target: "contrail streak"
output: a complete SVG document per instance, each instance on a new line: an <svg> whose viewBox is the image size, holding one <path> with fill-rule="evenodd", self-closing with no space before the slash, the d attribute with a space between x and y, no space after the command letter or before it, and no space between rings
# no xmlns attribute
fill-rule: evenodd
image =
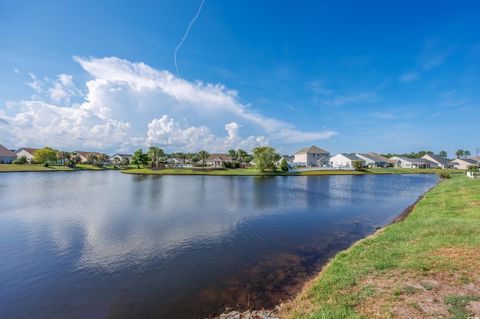
<svg viewBox="0 0 480 319"><path fill-rule="evenodd" d="M175 48L174 53L174 62L176 70L177 76L180 77L177 62L177 52L181 47L188 36L189 33L191 28L195 22L199 15L202 9L205 0L202 0L198 9L192 20L190 22L182 38Z"/></svg>

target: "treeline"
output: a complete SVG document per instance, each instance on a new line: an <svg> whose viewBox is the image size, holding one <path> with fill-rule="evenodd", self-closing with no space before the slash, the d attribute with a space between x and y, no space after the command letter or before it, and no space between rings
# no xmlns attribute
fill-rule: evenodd
<svg viewBox="0 0 480 319"><path fill-rule="evenodd" d="M426 150L422 150L424 151L405 153L392 153L380 154L383 156L389 158L395 156L405 157L410 158L420 158L428 154L432 155L435 153L434 152ZM458 149L455 153L456 158L467 158L471 156L471 152L467 150ZM448 153L445 151L439 151L438 155L444 158L448 158Z"/></svg>

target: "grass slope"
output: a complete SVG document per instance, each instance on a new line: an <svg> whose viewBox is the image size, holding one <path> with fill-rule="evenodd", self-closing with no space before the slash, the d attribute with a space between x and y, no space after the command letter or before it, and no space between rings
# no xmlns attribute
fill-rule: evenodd
<svg viewBox="0 0 480 319"><path fill-rule="evenodd" d="M480 299L480 219L480 179L473 180L463 176L455 176L451 179L444 181L428 192L416 205L409 216L403 221L389 226L375 234L359 242L347 250L336 255L317 278L308 283L296 299L282 306L281 316L285 318L465 318L479 311Z"/></svg>
<svg viewBox="0 0 480 319"><path fill-rule="evenodd" d="M114 168L108 167L101 168L93 165L87 164L78 164L75 168L71 168L66 166L61 166L53 165L46 167L40 164L18 165L20 164L0 164L0 173L3 172L44 172L67 171L90 170L98 171L108 169L112 169Z"/></svg>

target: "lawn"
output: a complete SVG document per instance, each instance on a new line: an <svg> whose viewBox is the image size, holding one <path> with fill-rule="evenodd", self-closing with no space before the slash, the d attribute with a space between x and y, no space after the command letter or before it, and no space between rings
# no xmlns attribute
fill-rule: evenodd
<svg viewBox="0 0 480 319"><path fill-rule="evenodd" d="M94 170L96 171L108 169L114 169L111 167L100 168L96 166L88 164L79 164L74 168L66 167L68 166L53 165L46 167L40 164L27 164L23 165L15 164L0 164L0 172L44 172L67 171L90 170Z"/></svg>
<svg viewBox="0 0 480 319"><path fill-rule="evenodd" d="M73 171L73 169L65 166L54 166L44 167L43 165L37 164L28 165L10 164L0 164L0 172L43 172L66 171Z"/></svg>
<svg viewBox="0 0 480 319"><path fill-rule="evenodd" d="M304 290L293 300L281 306L281 318L466 318L480 313L480 228L480 179L474 180L456 174L450 179L441 182L423 197L404 221L393 224L354 245L349 249L336 255L318 276L305 285Z"/></svg>

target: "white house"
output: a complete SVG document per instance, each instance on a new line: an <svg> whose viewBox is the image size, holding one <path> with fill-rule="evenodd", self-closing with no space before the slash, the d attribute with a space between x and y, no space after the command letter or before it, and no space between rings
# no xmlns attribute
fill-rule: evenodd
<svg viewBox="0 0 480 319"><path fill-rule="evenodd" d="M472 159L470 159L464 158L466 159L456 159L450 162L456 170L457 169L467 169L471 166L478 166L479 164L478 162Z"/></svg>
<svg viewBox="0 0 480 319"><path fill-rule="evenodd" d="M0 143L0 164L11 164L17 157L17 155L13 152L8 149L2 145Z"/></svg>
<svg viewBox="0 0 480 319"><path fill-rule="evenodd" d="M294 157L293 164L299 166L316 166L320 167L329 166L329 162L330 154L329 152L316 146L312 146L301 149L295 153Z"/></svg>
<svg viewBox="0 0 480 319"><path fill-rule="evenodd" d="M133 156L134 155L122 153L116 153L110 157L110 161L113 161L115 159L119 159L117 160L123 161L123 159L127 159L129 163L130 163Z"/></svg>
<svg viewBox="0 0 480 319"><path fill-rule="evenodd" d="M352 168L353 166L352 162L355 161L360 161L362 162L362 166L366 166L366 161L352 153L340 153L330 158L330 163L332 167L341 168Z"/></svg>
<svg viewBox="0 0 480 319"><path fill-rule="evenodd" d="M444 157L438 156L440 155L431 154L427 154L422 157L422 158L435 163L437 164L437 167L441 167L443 169L449 168L453 168L453 164L452 164Z"/></svg>
<svg viewBox="0 0 480 319"><path fill-rule="evenodd" d="M205 163L206 163L207 166L212 166L216 168L224 167L224 163L230 163L232 162L232 158L228 155L224 154L210 154Z"/></svg>
<svg viewBox="0 0 480 319"><path fill-rule="evenodd" d="M88 161L88 159L90 155L94 155L98 157L98 156L102 155L101 153L97 152L90 152L78 151L73 152L77 154L78 154L80 158L81 163L89 162Z"/></svg>
<svg viewBox="0 0 480 319"><path fill-rule="evenodd" d="M395 160L395 167L404 168L435 168L439 166L438 164L432 161L426 159L420 158L409 158L397 156L393 156L390 160Z"/></svg>
<svg viewBox="0 0 480 319"><path fill-rule="evenodd" d="M388 165L388 161L387 159L380 156L373 155L372 153L356 153L355 155L361 159L365 161L365 165L369 167L387 167Z"/></svg>
<svg viewBox="0 0 480 319"><path fill-rule="evenodd" d="M31 163L34 159L34 153L38 150L40 150L37 148L21 148L16 151L15 152L16 156L19 158L23 156L25 156L27 160L28 163Z"/></svg>

